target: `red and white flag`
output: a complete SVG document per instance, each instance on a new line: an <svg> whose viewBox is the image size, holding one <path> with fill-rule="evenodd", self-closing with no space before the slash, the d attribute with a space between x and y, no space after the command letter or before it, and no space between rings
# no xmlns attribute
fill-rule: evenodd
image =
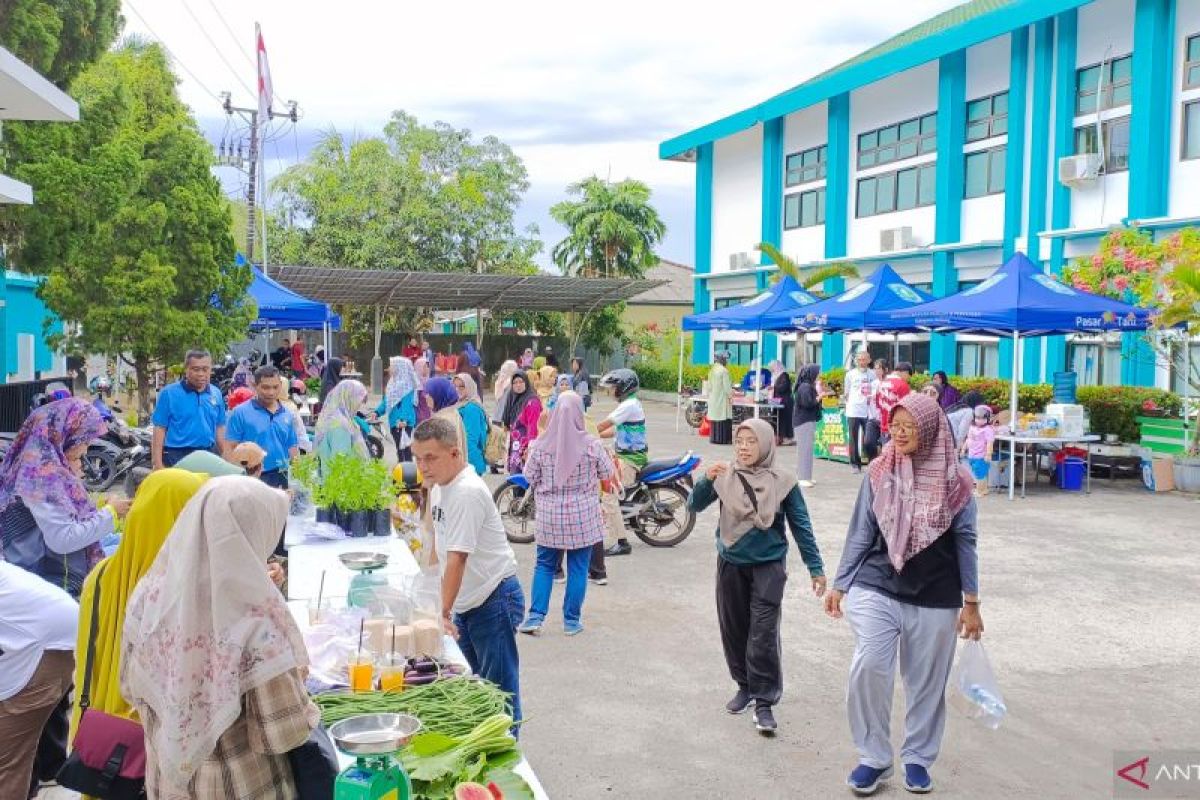
<svg viewBox="0 0 1200 800"><path fill-rule="evenodd" d="M258 102L259 124L264 126L270 123L270 114L273 97L273 90L265 46L260 26L256 22L256 47L258 74Z"/></svg>

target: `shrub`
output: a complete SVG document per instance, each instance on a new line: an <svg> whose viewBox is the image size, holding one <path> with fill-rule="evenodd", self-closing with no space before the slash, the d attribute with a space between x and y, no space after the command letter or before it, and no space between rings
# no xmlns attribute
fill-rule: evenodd
<svg viewBox="0 0 1200 800"><path fill-rule="evenodd" d="M642 388L647 390L672 393L676 391L679 377L677 364L667 364L660 362L637 363L632 368L638 376ZM684 388L699 391L704 381L708 379L711 367L707 365L698 365L684 364L683 381ZM744 377L749 368L732 364L728 369L735 387Z"/></svg>

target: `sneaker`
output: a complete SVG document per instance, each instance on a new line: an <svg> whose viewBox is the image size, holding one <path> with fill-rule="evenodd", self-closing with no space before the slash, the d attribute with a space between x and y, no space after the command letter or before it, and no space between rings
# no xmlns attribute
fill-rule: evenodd
<svg viewBox="0 0 1200 800"><path fill-rule="evenodd" d="M774 718L771 706L765 703L759 703L756 707L754 713L754 723L757 730L764 736L773 736L777 729L777 724Z"/></svg>
<svg viewBox="0 0 1200 800"><path fill-rule="evenodd" d="M608 580L605 574L598 576L589 576L589 581L594 584L600 586L604 586L608 585Z"/></svg>
<svg viewBox="0 0 1200 800"><path fill-rule="evenodd" d="M727 712L734 715L740 715L751 709L754 705L754 701L745 688L739 688L735 696L724 706Z"/></svg>
<svg viewBox="0 0 1200 800"><path fill-rule="evenodd" d="M541 633L543 624L542 620L534 618L527 618L518 628L519 632L527 635L536 636Z"/></svg>
<svg viewBox="0 0 1200 800"><path fill-rule="evenodd" d="M892 776L894 769L890 766L881 770L864 764L859 764L852 772L846 782L857 796L867 796L876 792L879 787L880 782Z"/></svg>
<svg viewBox="0 0 1200 800"><path fill-rule="evenodd" d="M568 636L574 636L583 632L583 625L579 622L566 622L564 625L564 633Z"/></svg>
<svg viewBox="0 0 1200 800"><path fill-rule="evenodd" d="M617 556L628 555L632 553L632 548L628 541L620 540L604 551L606 556Z"/></svg>
<svg viewBox="0 0 1200 800"><path fill-rule="evenodd" d="M923 794L931 792L933 788L933 783L927 769L921 765L913 764L904 764L905 776L905 789L911 793Z"/></svg>
<svg viewBox="0 0 1200 800"><path fill-rule="evenodd" d="M561 571L556 573L553 580L555 584L565 584L567 581L566 573Z"/></svg>
<svg viewBox="0 0 1200 800"><path fill-rule="evenodd" d="M808 480L799 480L799 486L803 488L812 488L815 486L815 482Z"/></svg>

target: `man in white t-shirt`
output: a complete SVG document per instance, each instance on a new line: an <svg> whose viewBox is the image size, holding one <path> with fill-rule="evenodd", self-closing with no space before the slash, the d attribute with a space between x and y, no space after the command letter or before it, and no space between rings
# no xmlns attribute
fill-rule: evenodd
<svg viewBox="0 0 1200 800"><path fill-rule="evenodd" d="M866 433L870 410L874 397L877 379L876 375L870 368L870 354L865 348L858 351L856 355L856 368L846 371L844 379L846 407L845 411L848 422L848 439L849 459L855 473L861 473L862 461L860 449L860 439Z"/></svg>
<svg viewBox="0 0 1200 800"><path fill-rule="evenodd" d="M456 638L473 671L512 695L512 717L517 723L522 719L519 689L519 659L515 631L524 618L525 598L516 574L517 564L498 510L485 483L464 458L457 426L439 416L418 424L413 433L412 453L427 485L432 485L430 505L435 537L435 549L442 574L443 623L448 633Z"/></svg>
<svg viewBox="0 0 1200 800"><path fill-rule="evenodd" d="M0 798L25 798L31 791L35 755L40 733L51 713L70 689L74 667L74 652L79 613L77 604L66 592L35 574L0 560Z"/></svg>
<svg viewBox="0 0 1200 800"><path fill-rule="evenodd" d="M611 389L618 402L617 408L597 426L600 438L613 438L621 482L626 488L635 484L638 471L648 463L648 448L646 419L644 409L637 396L641 383L636 373L629 369L621 368L607 373L600 381L600 388ZM606 551L606 556L629 555L632 551L623 527L618 533L618 541Z"/></svg>

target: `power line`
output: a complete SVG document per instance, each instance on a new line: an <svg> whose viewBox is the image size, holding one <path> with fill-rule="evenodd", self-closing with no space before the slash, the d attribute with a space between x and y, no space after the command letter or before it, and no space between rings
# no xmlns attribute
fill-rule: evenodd
<svg viewBox="0 0 1200 800"><path fill-rule="evenodd" d="M204 37L208 42L220 59L235 78L250 95L252 97L257 97L257 92L246 83L232 66L221 50L207 31L203 24L191 9L186 0L180 0L185 10L199 28Z"/></svg>
<svg viewBox="0 0 1200 800"><path fill-rule="evenodd" d="M221 98L204 84L202 80L171 50L162 37L158 35L132 3L126 0L125 4L141 22L148 32L163 48L167 55L185 71L200 87L206 93L216 102L222 102Z"/></svg>
<svg viewBox="0 0 1200 800"><path fill-rule="evenodd" d="M241 44L240 41L231 28L218 8L213 0L207 0L210 6L242 55L251 67L257 70L257 63L249 54Z"/></svg>

